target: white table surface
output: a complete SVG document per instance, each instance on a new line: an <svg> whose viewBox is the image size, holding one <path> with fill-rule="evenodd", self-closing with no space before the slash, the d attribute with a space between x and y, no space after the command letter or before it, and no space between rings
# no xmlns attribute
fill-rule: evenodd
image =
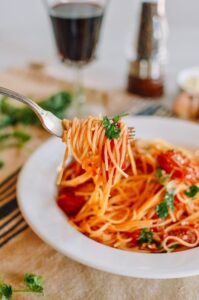
<svg viewBox="0 0 199 300"><path fill-rule="evenodd" d="M4 0L0 2L0 10L1 14L0 21L0 72L9 66L24 64L30 61L44 62L53 64L57 63L56 51L50 25L42 0ZM126 85L127 67L128 67L126 54L127 42L130 36L133 41L136 32L140 0L111 0L109 6L104 24L98 55L98 60L85 69L85 83L103 88L122 88ZM169 56L167 75L167 86L168 94L174 93L176 88L176 75L181 69L198 65L199 67L199 0L167 0L167 13L170 32L168 44ZM70 70L66 70L66 78L71 75Z"/></svg>

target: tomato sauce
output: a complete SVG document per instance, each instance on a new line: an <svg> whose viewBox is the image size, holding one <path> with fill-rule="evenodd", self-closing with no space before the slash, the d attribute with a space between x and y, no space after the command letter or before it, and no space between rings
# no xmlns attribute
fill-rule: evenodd
<svg viewBox="0 0 199 300"><path fill-rule="evenodd" d="M172 235L177 237L180 238L186 242L187 242L192 244L196 242L196 234L188 228L180 228L182 229L177 229L169 232L169 235Z"/></svg>

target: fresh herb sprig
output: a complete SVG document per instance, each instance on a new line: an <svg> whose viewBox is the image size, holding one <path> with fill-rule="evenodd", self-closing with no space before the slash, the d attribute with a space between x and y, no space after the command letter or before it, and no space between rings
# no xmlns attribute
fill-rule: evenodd
<svg viewBox="0 0 199 300"><path fill-rule="evenodd" d="M43 278L34 274L29 273L25 273L23 278L25 286L23 288L15 289L10 285L2 281L0 283L0 300L8 300L12 299L13 294L18 293L36 293L40 294L43 293L44 290L43 285Z"/></svg>
<svg viewBox="0 0 199 300"><path fill-rule="evenodd" d="M186 191L185 192L186 196L189 196L187 197L192 198L196 196L199 191L199 187L197 185L193 185Z"/></svg>
<svg viewBox="0 0 199 300"><path fill-rule="evenodd" d="M174 209L174 191L172 190L168 191L167 191L164 198L163 202L162 202L156 206L156 211L159 217L159 218L163 219L164 218L168 215L169 211L169 209L173 211Z"/></svg>
<svg viewBox="0 0 199 300"><path fill-rule="evenodd" d="M109 117L105 116L103 118L102 124L103 122L103 126L105 129L105 135L108 139L112 140L113 139L118 139L121 131L121 128L120 128L118 123L122 117L129 115L125 113L126 114L116 115L112 118L107 118Z"/></svg>
<svg viewBox="0 0 199 300"><path fill-rule="evenodd" d="M14 131L6 133L0 134L0 150L12 147L22 147L27 142L31 139L31 136L23 131L15 130Z"/></svg>
<svg viewBox="0 0 199 300"><path fill-rule="evenodd" d="M141 231L140 236L138 240L138 241L140 244L147 243L152 243L153 241L153 232L147 229L148 228L143 228Z"/></svg>
<svg viewBox="0 0 199 300"><path fill-rule="evenodd" d="M10 133L0 134L0 142L2 142L11 138L15 138L15 139L19 140L19 141L24 143L30 140L31 136L29 134L25 134L27 133L20 131L16 130Z"/></svg>
<svg viewBox="0 0 199 300"><path fill-rule="evenodd" d="M5 164L3 160L0 160L0 169L2 169L3 168Z"/></svg>
<svg viewBox="0 0 199 300"><path fill-rule="evenodd" d="M23 290L27 292L27 291L32 292L39 293L43 293L43 280L42 276L38 276L30 273L25 273L24 277L24 281L26 288Z"/></svg>
<svg viewBox="0 0 199 300"><path fill-rule="evenodd" d="M158 166L155 173L156 178L158 179L161 185L165 185L168 181L169 179L169 175L167 175L165 171L160 167Z"/></svg>
<svg viewBox="0 0 199 300"><path fill-rule="evenodd" d="M27 107L16 107L10 104L7 97L3 97L0 101L0 109L1 113L0 124L0 129L11 125L15 125L19 123L21 123L27 125L31 125L40 124L39 120L33 111ZM70 105L71 101L71 96L68 92L64 91L60 91L54 95L49 97L46 99L36 103L44 109L51 112L61 119L65 116L64 115L66 108Z"/></svg>
<svg viewBox="0 0 199 300"><path fill-rule="evenodd" d="M174 250L177 248L178 248L179 244L174 244L168 247L171 249Z"/></svg>
<svg viewBox="0 0 199 300"><path fill-rule="evenodd" d="M0 282L0 300L7 300L11 299L13 292L12 287L9 285L3 282Z"/></svg>

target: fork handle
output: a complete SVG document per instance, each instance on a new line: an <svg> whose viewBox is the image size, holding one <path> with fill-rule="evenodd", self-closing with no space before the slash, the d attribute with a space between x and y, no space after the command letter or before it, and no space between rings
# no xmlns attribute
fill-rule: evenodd
<svg viewBox="0 0 199 300"><path fill-rule="evenodd" d="M36 114L40 120L41 122L43 119L43 117L42 116L46 114L46 111L44 110L38 105L33 101L27 97L18 93L3 87L0 87L0 94L6 96L7 96L18 101L23 103L29 106L31 110L33 110Z"/></svg>

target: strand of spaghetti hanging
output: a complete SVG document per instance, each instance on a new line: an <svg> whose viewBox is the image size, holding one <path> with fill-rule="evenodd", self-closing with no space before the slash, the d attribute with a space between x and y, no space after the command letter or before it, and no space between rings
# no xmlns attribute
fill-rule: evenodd
<svg viewBox="0 0 199 300"><path fill-rule="evenodd" d="M124 170L127 150L127 146L134 136L135 131L133 127L130 131L121 118L127 114L117 115L112 118L98 116L98 118L90 117L81 120L76 118L72 120L63 120L64 133L63 136L63 142L67 145L61 170L58 178L57 183L68 186L73 185L78 181L84 182L90 178L94 178L95 183L104 186L108 183L110 185L115 184L121 176L128 177ZM63 169L70 153L86 172L77 178L66 182L62 181ZM129 137L130 134L131 140Z"/></svg>

